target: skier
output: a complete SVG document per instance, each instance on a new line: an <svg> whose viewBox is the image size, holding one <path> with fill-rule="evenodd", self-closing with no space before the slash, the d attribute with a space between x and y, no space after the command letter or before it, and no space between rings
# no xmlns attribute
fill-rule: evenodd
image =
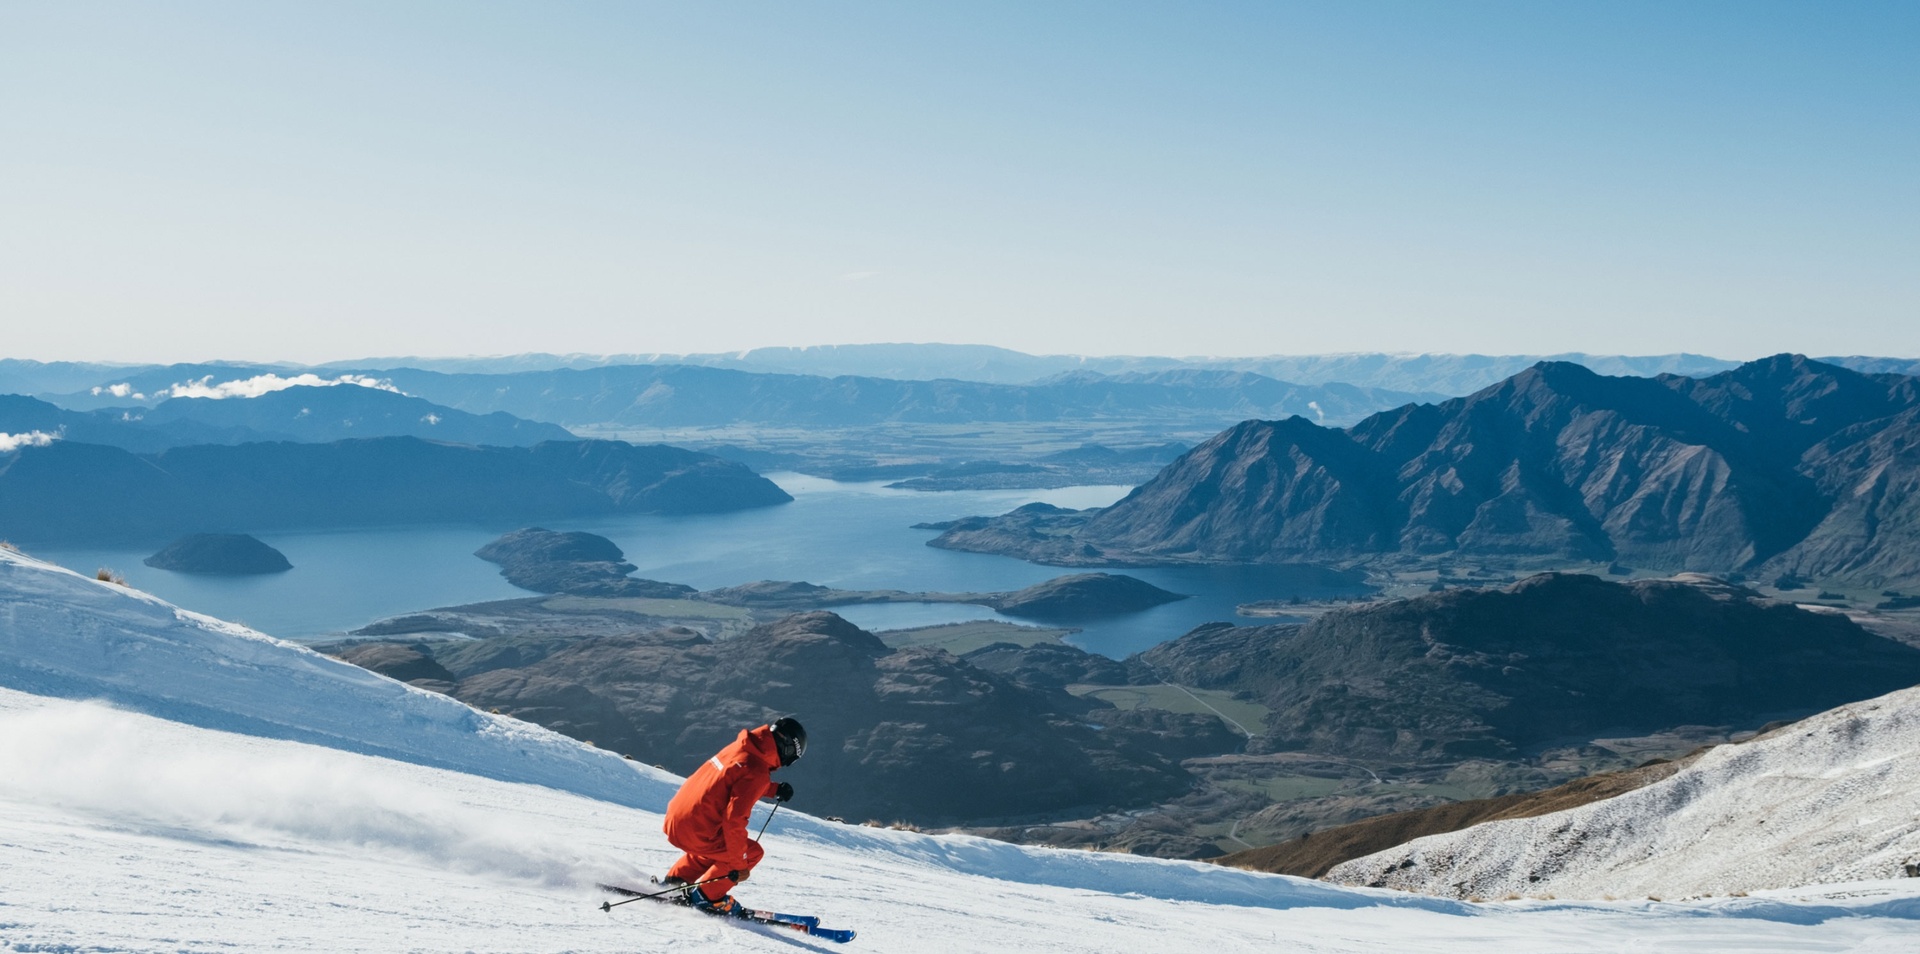
<svg viewBox="0 0 1920 954"><path fill-rule="evenodd" d="M783 717L770 724L740 731L738 739L702 764L682 786L667 807L663 829L670 843L685 852L669 870L663 884L686 887L688 904L712 914L733 914L738 906L729 893L735 883L746 880L765 852L747 833L752 808L760 798L772 797L783 804L794 796L791 784L771 782L770 773L798 761L806 749L806 731L796 719Z"/></svg>

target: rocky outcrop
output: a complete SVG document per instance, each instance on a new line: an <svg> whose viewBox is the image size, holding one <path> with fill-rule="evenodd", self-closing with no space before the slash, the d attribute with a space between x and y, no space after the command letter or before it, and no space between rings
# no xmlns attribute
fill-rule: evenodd
<svg viewBox="0 0 1920 954"><path fill-rule="evenodd" d="M1342 432L1299 418L1244 422L1203 443L1112 507L1083 513L1024 508L1001 517L955 521L932 545L1013 555L1064 565L1188 562L1350 561L1387 555L1415 560L1461 555L1556 561L1608 561L1673 570L1735 571L1785 566L1818 578L1846 577L1877 586L1920 582L1920 501L1920 381L1899 375L1866 375L1785 354L1706 378L1609 378L1574 364L1546 362L1465 398L1376 414Z"/></svg>
<svg viewBox="0 0 1920 954"><path fill-rule="evenodd" d="M282 552L247 534L194 534L177 539L143 561L148 566L176 572L207 575L252 575L285 572L293 568Z"/></svg>
<svg viewBox="0 0 1920 954"><path fill-rule="evenodd" d="M1272 710L1252 748L1270 751L1301 750L1359 758L1447 761L1468 758L1516 759L1541 746L1595 738L1597 734L1631 735L1685 725L1755 727L1779 717L1810 713L1920 682L1920 652L1866 632L1841 615L1808 611L1706 578L1617 583L1575 574L1542 574L1501 589L1451 591L1330 612L1307 624L1253 627L1208 626L1135 657L1151 679L1251 693Z"/></svg>
<svg viewBox="0 0 1920 954"><path fill-rule="evenodd" d="M478 549L475 556L502 566L502 574L512 585L535 592L597 597L671 599L692 597L697 591L693 587L630 577L636 566L625 561L622 550L609 539L585 532L556 532L537 527L521 529L505 535Z"/></svg>

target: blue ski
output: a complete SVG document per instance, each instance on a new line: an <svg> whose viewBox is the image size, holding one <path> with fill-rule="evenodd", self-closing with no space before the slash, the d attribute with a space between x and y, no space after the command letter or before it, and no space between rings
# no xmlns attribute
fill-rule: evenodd
<svg viewBox="0 0 1920 954"><path fill-rule="evenodd" d="M846 943L855 939L856 932L852 930L825 928L819 925L819 918L813 916L788 914L751 909L741 906L724 917L798 931L837 943ZM615 885L600 884L601 889L627 897L631 900L645 899L685 907L687 903L682 893L674 891L647 893ZM610 905L603 905L603 910L609 909Z"/></svg>

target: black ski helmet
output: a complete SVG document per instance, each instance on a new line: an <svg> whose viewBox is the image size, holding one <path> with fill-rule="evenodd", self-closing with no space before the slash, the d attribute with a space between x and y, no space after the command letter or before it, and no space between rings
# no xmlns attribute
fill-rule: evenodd
<svg viewBox="0 0 1920 954"><path fill-rule="evenodd" d="M807 746L807 736L804 728L799 721L791 717L781 717L773 723L771 729L781 766L789 766L803 756Z"/></svg>

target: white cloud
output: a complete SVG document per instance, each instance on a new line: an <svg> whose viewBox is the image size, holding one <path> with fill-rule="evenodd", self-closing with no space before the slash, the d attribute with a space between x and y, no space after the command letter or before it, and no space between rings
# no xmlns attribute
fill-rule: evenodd
<svg viewBox="0 0 1920 954"><path fill-rule="evenodd" d="M876 271L855 271L840 275L840 281L853 282L863 281L878 276L880 273Z"/></svg>
<svg viewBox="0 0 1920 954"><path fill-rule="evenodd" d="M61 438L59 434L51 434L37 430L30 432L15 434L0 433L0 453L10 453L22 447L41 447L46 446Z"/></svg>
<svg viewBox="0 0 1920 954"><path fill-rule="evenodd" d="M269 373L251 378L213 384L211 374L199 380L180 383L156 393L157 397L184 397L217 399L258 397L267 393L298 386L320 387L350 385L402 393L391 382L366 376L344 375L331 379L325 379L311 373L304 373L290 378Z"/></svg>

